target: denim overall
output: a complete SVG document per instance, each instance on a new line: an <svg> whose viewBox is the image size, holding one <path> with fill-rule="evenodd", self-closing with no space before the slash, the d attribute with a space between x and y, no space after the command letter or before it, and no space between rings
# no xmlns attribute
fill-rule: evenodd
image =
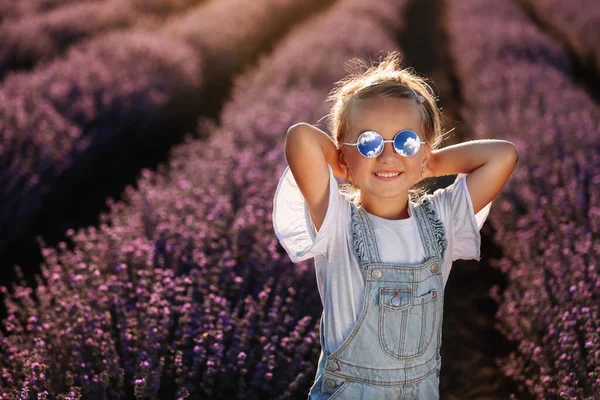
<svg viewBox="0 0 600 400"><path fill-rule="evenodd" d="M447 245L443 225L438 218L429 199L424 197L419 203L414 205L412 215L417 218L419 232L426 254L425 258L420 264L412 265L382 263L373 228L366 212L352 204L352 237L354 250L360 264L365 284L363 308L355 326L338 350L331 354L323 349L325 335L322 315L320 323L321 352L315 380L309 392L309 400L344 399L377 399L434 400L439 398L439 373L441 366L440 356L444 293L442 273L443 258Z"/></svg>

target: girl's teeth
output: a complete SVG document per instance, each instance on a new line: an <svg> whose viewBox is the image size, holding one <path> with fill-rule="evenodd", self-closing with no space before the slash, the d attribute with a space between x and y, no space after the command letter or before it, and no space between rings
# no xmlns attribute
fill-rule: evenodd
<svg viewBox="0 0 600 400"><path fill-rule="evenodd" d="M382 177L393 177L399 175L399 173L393 173L381 174L377 173L374 175Z"/></svg>

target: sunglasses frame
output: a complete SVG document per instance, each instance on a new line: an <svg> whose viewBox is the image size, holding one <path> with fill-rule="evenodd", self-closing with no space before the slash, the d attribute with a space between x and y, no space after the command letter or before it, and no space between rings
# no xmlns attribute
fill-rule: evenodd
<svg viewBox="0 0 600 400"><path fill-rule="evenodd" d="M389 140L384 140L382 135L376 131L370 130L365 131L361 133L357 139L357 143L342 143L350 146L356 146L358 151L363 157L368 158L374 158L379 156L383 151L383 146L381 147L381 151L377 154L370 157L363 154L358 147L359 142L361 137L365 134L370 133L376 133L382 140L384 145L389 142L394 143L397 136L402 133L407 131L414 133L417 137L417 139L420 139L419 135L414 131L410 129L404 129L398 132L397 132L393 139ZM407 158L412 157L418 153L421 147L421 143L422 144L428 143L425 141L418 141L419 145L415 153L409 156L404 155L398 152L398 151L394 145L394 149L396 153L403 157Z"/></svg>

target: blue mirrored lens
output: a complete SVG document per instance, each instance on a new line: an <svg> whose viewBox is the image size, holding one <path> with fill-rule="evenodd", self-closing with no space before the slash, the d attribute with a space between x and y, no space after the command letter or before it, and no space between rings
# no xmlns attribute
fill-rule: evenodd
<svg viewBox="0 0 600 400"><path fill-rule="evenodd" d="M417 134L410 130L405 130L400 132L395 136L394 141L394 147L398 154L404 156L409 157L415 154L419 151L420 145L420 140Z"/></svg>
<svg viewBox="0 0 600 400"><path fill-rule="evenodd" d="M372 131L368 131L361 134L358 140L358 149L361 154L366 157L371 158L378 156L382 152L384 143L383 142L383 138L376 132Z"/></svg>

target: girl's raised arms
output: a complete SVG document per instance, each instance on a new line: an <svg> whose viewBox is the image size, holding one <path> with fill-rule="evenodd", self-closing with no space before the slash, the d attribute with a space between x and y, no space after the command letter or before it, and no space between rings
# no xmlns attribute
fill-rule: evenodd
<svg viewBox="0 0 600 400"><path fill-rule="evenodd" d="M428 167L430 171L428 176L439 176L465 173L470 175L466 179L475 214L498 195L515 169L518 161L519 152L513 143L503 140L474 140L450 146L433 151ZM316 231L320 229L328 209L329 191L329 173L327 165L331 166L335 177L345 177L339 164L339 152L330 136L318 128L306 123L298 123L288 129L285 142L285 155L290 169L305 200Z"/></svg>
<svg viewBox="0 0 600 400"><path fill-rule="evenodd" d="M305 200L316 231L318 232L323 222L328 208L329 192L329 178L328 163L332 168L335 177L344 177L338 161L338 151L332 139L323 131L309 124L299 122L288 129L285 142L285 154L289 167L300 190Z"/></svg>

